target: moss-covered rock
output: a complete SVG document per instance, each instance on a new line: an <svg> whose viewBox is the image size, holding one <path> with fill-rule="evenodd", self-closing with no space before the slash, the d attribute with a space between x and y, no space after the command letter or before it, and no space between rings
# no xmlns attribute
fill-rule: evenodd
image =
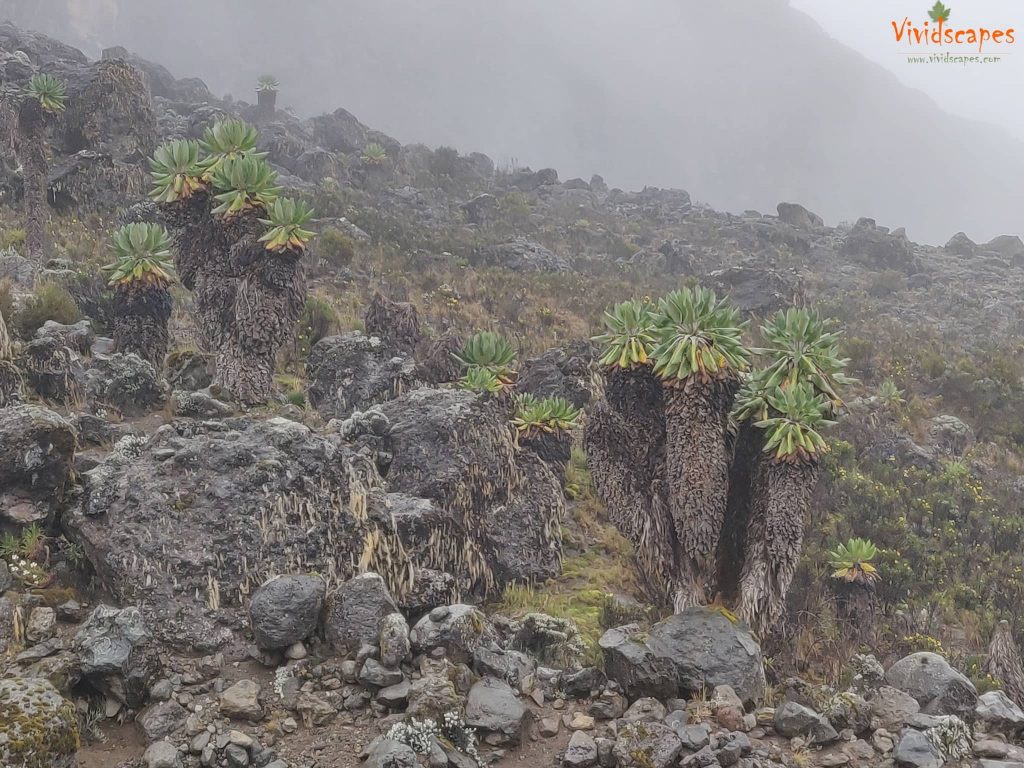
<svg viewBox="0 0 1024 768"><path fill-rule="evenodd" d="M74 706L68 701L46 680L33 678L13 678L0 681L0 764L9 768L71 768L75 763L75 754L79 746L79 733Z"/></svg>

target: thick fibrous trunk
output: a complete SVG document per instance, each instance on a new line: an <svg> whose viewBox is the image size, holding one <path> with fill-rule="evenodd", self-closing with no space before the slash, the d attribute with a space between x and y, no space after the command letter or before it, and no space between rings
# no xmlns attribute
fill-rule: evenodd
<svg viewBox="0 0 1024 768"><path fill-rule="evenodd" d="M676 591L675 570L675 537L665 503L666 493L663 481L665 431L661 385L647 367L627 371L615 369L606 372L606 401L598 402L588 415L584 435L584 444L596 491L607 510L611 522L634 546L638 567L647 592L653 601L663 604L669 603Z"/></svg>
<svg viewBox="0 0 1024 768"><path fill-rule="evenodd" d="M276 113L276 102L277 92L272 90L259 90L257 93L258 119L262 121L267 120L273 120Z"/></svg>
<svg viewBox="0 0 1024 768"><path fill-rule="evenodd" d="M991 638L985 672L998 680L1007 696L1019 706L1024 707L1024 669L1019 650L1014 640L1009 622L1003 620L998 623Z"/></svg>
<svg viewBox="0 0 1024 768"><path fill-rule="evenodd" d="M732 444L728 437L728 418L737 387L734 381L700 381L692 377L678 386L665 387L666 476L669 492L669 509L678 542L680 589L675 601L676 611L692 605L707 604L714 595L718 542L726 514Z"/></svg>
<svg viewBox="0 0 1024 768"><path fill-rule="evenodd" d="M751 422L747 421L740 425L734 439L733 457L730 472L726 513L718 548L717 584L719 597L728 604L734 603L738 596L740 578L745 556L747 527L749 523L753 474L764 445L764 430L754 427Z"/></svg>
<svg viewBox="0 0 1024 768"><path fill-rule="evenodd" d="M554 474L561 484L565 483L566 467L570 459L572 446L571 437L568 433L558 431L553 433L541 432L535 435L519 437L519 445L523 448L531 451L539 457Z"/></svg>
<svg viewBox="0 0 1024 768"><path fill-rule="evenodd" d="M364 327L367 334L379 337L391 348L395 350L410 353L415 349L420 340L420 329L416 307L410 303L393 301L376 291L374 296L364 313Z"/></svg>
<svg viewBox="0 0 1024 768"><path fill-rule="evenodd" d="M270 252L257 240L264 230L256 211L250 210L227 219L211 216L211 198L207 192L199 192L187 200L166 206L168 223L175 230L177 267L182 284L193 291L195 313L202 343L214 356L216 363L214 383L239 402L246 404L260 404L270 395L277 352L290 334L305 302L305 282L299 263L301 254L289 251Z"/></svg>
<svg viewBox="0 0 1024 768"><path fill-rule="evenodd" d="M25 240L28 258L42 266L49 254L49 243L46 225L49 217L48 189L48 153L44 114L38 100L31 98L25 98L18 113L19 131L18 151L24 170Z"/></svg>
<svg viewBox="0 0 1024 768"><path fill-rule="evenodd" d="M152 363L159 372L162 368L169 343L168 324L172 309L172 300L167 286L119 287L116 292L117 302L113 336L115 352L133 353Z"/></svg>
<svg viewBox="0 0 1024 768"><path fill-rule="evenodd" d="M833 587L835 591L837 616L847 627L845 636L857 643L866 643L871 639L874 630L875 598L874 587L870 584L856 581L834 580Z"/></svg>
<svg viewBox="0 0 1024 768"><path fill-rule="evenodd" d="M299 256L290 252L270 254L257 242L250 246L254 260L238 283L233 306L233 322L228 343L217 351L218 368L215 383L227 390L239 403L254 404L265 402L271 392L273 372L277 354L300 314L305 300L305 280L299 265Z"/></svg>
<svg viewBox="0 0 1024 768"><path fill-rule="evenodd" d="M816 461L791 463L779 462L762 453L757 462L753 479L751 512L746 535L746 553L740 583L739 615L763 636L783 614L786 594L796 570L802 546L804 521L820 466Z"/></svg>
<svg viewBox="0 0 1024 768"><path fill-rule="evenodd" d="M447 331L428 345L418 357L418 370L417 377L428 383L446 383L458 380L462 373L462 365L454 356L461 350L464 344L464 338L453 331Z"/></svg>

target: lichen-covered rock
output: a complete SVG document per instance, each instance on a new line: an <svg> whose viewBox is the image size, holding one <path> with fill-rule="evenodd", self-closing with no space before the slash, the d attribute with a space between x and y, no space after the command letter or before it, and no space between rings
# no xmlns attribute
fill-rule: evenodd
<svg viewBox="0 0 1024 768"><path fill-rule="evenodd" d="M488 266L499 267L518 272L569 272L570 266L566 259L540 244L523 237L518 237L507 243L485 246L476 250L471 257L471 262L476 266Z"/></svg>
<svg viewBox="0 0 1024 768"><path fill-rule="evenodd" d="M979 722L990 732L999 732L1012 736L1020 733L1024 728L1024 711L1001 690L987 692L979 696L975 710L975 714Z"/></svg>
<svg viewBox="0 0 1024 768"><path fill-rule="evenodd" d="M796 203L780 202L777 206L777 212L780 220L797 228L811 230L824 226L824 222L822 218L810 211L802 205Z"/></svg>
<svg viewBox="0 0 1024 768"><path fill-rule="evenodd" d="M101 403L113 406L126 415L143 415L162 405L166 398L166 383L160 378L156 369L152 364L132 353L117 353L108 357L94 359L84 374L85 388L90 397Z"/></svg>
<svg viewBox="0 0 1024 768"><path fill-rule="evenodd" d="M72 425L56 413L34 405L19 405L0 409L0 508L3 519L20 524L27 524L45 519L50 513L52 504L59 503L69 481L76 444L76 434Z"/></svg>
<svg viewBox="0 0 1024 768"><path fill-rule="evenodd" d="M654 625L649 633L647 644L656 656L670 659L675 666L677 683L682 694L720 685L729 685L744 702L756 701L763 695L765 678L760 647L745 625L733 622L719 611L706 608L690 608L681 613L675 614Z"/></svg>
<svg viewBox="0 0 1024 768"><path fill-rule="evenodd" d="M79 394L80 390L76 377L82 374L82 365L80 356L61 339L55 336L38 337L23 345L17 364L22 372L29 388L45 400L63 404L71 403Z"/></svg>
<svg viewBox="0 0 1024 768"><path fill-rule="evenodd" d="M355 652L364 644L376 645L380 637L381 623L388 615L397 612L397 606L383 579L378 573L363 573L345 582L330 599L324 624L326 640L339 653Z"/></svg>
<svg viewBox="0 0 1024 768"><path fill-rule="evenodd" d="M174 416L209 419L214 418L224 418L231 415L234 411L232 406L213 397L207 393L198 391L190 392L175 390L170 397Z"/></svg>
<svg viewBox="0 0 1024 768"><path fill-rule="evenodd" d="M598 641L603 653L605 673L618 684L629 697L650 696L665 698L674 697L679 692L675 666L671 659L658 656L644 643L639 625L633 624L607 630Z"/></svg>
<svg viewBox="0 0 1024 768"><path fill-rule="evenodd" d="M380 621L380 660L385 667L396 668L411 655L410 629L402 613L395 612L387 615Z"/></svg>
<svg viewBox="0 0 1024 768"><path fill-rule="evenodd" d="M506 406L462 390L421 388L379 406L391 426L383 447L391 458L384 477L388 490L430 500L445 511L449 519L438 529L426 528L418 534L433 563L448 561L445 570L469 573L477 584L495 586L510 580L545 579L555 574L560 566L560 522L564 509L563 491L551 471L537 457L517 453L509 426Z"/></svg>
<svg viewBox="0 0 1024 768"><path fill-rule="evenodd" d="M584 407L590 400L593 394L592 389L590 363L593 356L590 344L583 341L564 348L551 349L539 356L522 361L517 375L516 386L517 391L530 393L539 398L552 397L562 397L578 408Z"/></svg>
<svg viewBox="0 0 1024 768"><path fill-rule="evenodd" d="M120 601L138 601L151 631L170 644L208 652L247 630L249 596L274 574L316 571L335 583L347 578L371 536L392 535L392 520L371 459L354 455L337 435L319 436L302 424L275 417L266 421L237 418L217 421L180 420L157 429L148 439L118 445L98 466L82 475L85 493L64 520L70 538L81 543L102 584ZM354 512L349 503L353 496L358 501Z"/></svg>
<svg viewBox="0 0 1024 768"><path fill-rule="evenodd" d="M897 764L906 768L942 768L945 762L941 752L927 737L924 733L908 728L902 735L895 747L893 758Z"/></svg>
<svg viewBox="0 0 1024 768"><path fill-rule="evenodd" d="M542 664L559 668L574 670L580 668L586 648L581 634L574 620L570 618L556 617L537 612L531 612L523 617L519 628L513 640L514 647L528 652Z"/></svg>
<svg viewBox="0 0 1024 768"><path fill-rule="evenodd" d="M331 417L346 418L355 410L364 410L370 406L393 398L415 383L415 361L409 356L401 353L375 336L367 336L356 330L342 335L324 338L313 347L307 359L307 374L310 381L309 396L311 404L320 412Z"/></svg>
<svg viewBox="0 0 1024 768"><path fill-rule="evenodd" d="M14 677L0 680L0 764L6 768L72 768L76 765L75 754L79 746L78 720L74 705L68 701L45 679Z"/></svg>
<svg viewBox="0 0 1024 768"><path fill-rule="evenodd" d="M846 236L839 250L841 255L871 266L904 271L910 273L916 272L919 267L915 259L912 245L905 234L889 233L886 229L878 227L873 219L861 217Z"/></svg>
<svg viewBox="0 0 1024 768"><path fill-rule="evenodd" d="M658 722L629 723L619 730L613 751L618 765L622 768L666 768L674 763L683 748L679 735L669 726Z"/></svg>
<svg viewBox="0 0 1024 768"><path fill-rule="evenodd" d="M466 604L455 604L436 608L417 622L410 634L413 651L417 653L428 653L436 648L444 648L447 658L457 663L472 663L474 652L484 641L492 641L496 639L493 629L484 614L474 607Z"/></svg>
<svg viewBox="0 0 1024 768"><path fill-rule="evenodd" d="M308 637L316 628L325 598L326 586L323 579L317 576L301 575L283 575L272 579L260 586L253 595L249 608L250 620L258 648L273 650L285 648Z"/></svg>
<svg viewBox="0 0 1024 768"><path fill-rule="evenodd" d="M926 652L917 652L898 661L886 672L886 681L892 686L909 694L920 704L922 712L933 715L957 715L965 719L973 717L978 695L973 683L963 675L952 668L945 659L937 654Z"/></svg>
<svg viewBox="0 0 1024 768"><path fill-rule="evenodd" d="M514 744L518 744L521 739L524 723L528 710L506 682L492 677L484 677L472 686L469 692L466 704L466 724L490 734L494 734Z"/></svg>
<svg viewBox="0 0 1024 768"><path fill-rule="evenodd" d="M138 608L132 607L120 609L100 604L91 614L74 637L74 648L79 657L79 665L82 678L99 691L130 708L137 708L146 702L151 687L161 672L161 666L155 645Z"/></svg>
<svg viewBox="0 0 1024 768"><path fill-rule="evenodd" d="M81 355L89 355L96 338L90 320L81 320L73 324L62 324L53 320L47 320L35 333L35 339L53 339L70 348Z"/></svg>

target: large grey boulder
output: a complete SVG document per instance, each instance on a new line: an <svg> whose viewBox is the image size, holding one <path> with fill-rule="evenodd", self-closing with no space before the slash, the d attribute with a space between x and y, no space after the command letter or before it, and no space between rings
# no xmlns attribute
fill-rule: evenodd
<svg viewBox="0 0 1024 768"><path fill-rule="evenodd" d="M528 711L506 682L492 677L484 677L472 686L467 697L465 716L466 724L490 734L496 734L511 743L518 744L521 738L525 719Z"/></svg>
<svg viewBox="0 0 1024 768"><path fill-rule="evenodd" d="M650 630L646 644L656 656L671 660L675 668L675 677L680 693L685 695L706 688L711 689L720 685L730 685L743 702L757 701L764 692L765 678L760 647L745 625L733 622L720 612L706 608L690 608L681 613L675 614L654 625Z"/></svg>
<svg viewBox="0 0 1024 768"><path fill-rule="evenodd" d="M59 503L69 482L76 445L76 432L70 423L53 411L33 405L21 405L0 408L0 517L14 523L25 525L45 519L50 514L52 505Z"/></svg>
<svg viewBox="0 0 1024 768"><path fill-rule="evenodd" d="M942 768L945 762L940 751L936 747L921 731L909 729L903 733L895 747L893 758L898 765L907 768Z"/></svg>
<svg viewBox="0 0 1024 768"><path fill-rule="evenodd" d="M344 583L329 602L325 623L325 633L327 641L336 651L344 653L357 651L364 644L378 645L382 620L398 610L393 597L379 574L368 572L355 577Z"/></svg>
<svg viewBox="0 0 1024 768"><path fill-rule="evenodd" d="M873 219L861 218L855 224L844 239L839 251L841 255L869 266L904 271L910 273L916 272L919 267L915 258L912 244L905 234L890 233L886 228L878 227Z"/></svg>
<svg viewBox="0 0 1024 768"><path fill-rule="evenodd" d="M614 680L630 698L645 696L664 698L675 697L679 691L675 665L671 658L656 655L638 636L642 636L639 625L633 624L607 630L600 638L599 643L604 659L604 669L609 679Z"/></svg>
<svg viewBox="0 0 1024 768"><path fill-rule="evenodd" d="M321 339L311 350L306 363L308 377L310 381L309 396L311 404L321 413L330 417L345 418L357 410L364 410L371 406L393 398L404 389L411 388L415 381L415 362L412 357L389 346L376 336L367 336L357 330Z"/></svg>
<svg viewBox="0 0 1024 768"><path fill-rule="evenodd" d="M710 272L706 278L706 283L717 291L728 295L730 302L747 315L753 314L765 316L792 305L795 298L801 294L802 288L799 278L790 273L786 273L757 264L741 264Z"/></svg>
<svg viewBox="0 0 1024 768"><path fill-rule="evenodd" d="M496 640L496 635L485 615L475 607L465 604L454 604L450 606L440 606L421 618L415 625L410 634L412 649L415 653L428 653L438 648L444 649L446 656L455 663L472 663L476 651L483 643Z"/></svg>
<svg viewBox="0 0 1024 768"><path fill-rule="evenodd" d="M463 390L420 388L379 406L391 425L384 447L392 459L386 474L387 490L432 501L449 515L454 549L480 550L483 568L498 585L513 580L544 580L557 574L560 568L560 521L565 509L561 484L547 466L532 453L517 450L508 422L507 408L495 399L482 398ZM423 529L420 539L437 538L432 529Z"/></svg>
<svg viewBox="0 0 1024 768"><path fill-rule="evenodd" d="M813 230L824 226L824 222L822 218L810 211L802 205L796 203L780 202L777 206L777 210L779 219L784 222L800 229Z"/></svg>
<svg viewBox="0 0 1024 768"><path fill-rule="evenodd" d="M74 649L78 656L81 675L88 683L116 701L130 708L137 708L146 702L151 686L160 674L161 666L155 645L138 608L130 607L120 609L104 605L96 606L74 637Z"/></svg>
<svg viewBox="0 0 1024 768"><path fill-rule="evenodd" d="M568 347L551 349L536 357L526 359L520 365L516 381L517 392L527 392L539 398L554 397L562 397L581 409L589 402L592 396L590 362L593 356L589 343L579 343Z"/></svg>
<svg viewBox="0 0 1024 768"><path fill-rule="evenodd" d="M973 429L958 417L948 414L944 414L935 417L928 422L928 442L930 446L944 453L954 455L962 455L975 443L975 437Z"/></svg>
<svg viewBox="0 0 1024 768"><path fill-rule="evenodd" d="M326 593L326 586L323 579L317 576L301 575L284 575L272 579L258 588L250 603L250 621L258 647L271 650L285 648L308 637L316 628Z"/></svg>
<svg viewBox="0 0 1024 768"><path fill-rule="evenodd" d="M74 705L63 698L50 682L42 678L14 677L0 680L0 766L20 767L73 768L77 765L75 754L79 744L78 720Z"/></svg>
<svg viewBox="0 0 1024 768"><path fill-rule="evenodd" d="M598 762L598 750L597 745L593 737L585 731L579 730L574 732L564 753L563 762L567 768L590 768Z"/></svg>
<svg viewBox="0 0 1024 768"><path fill-rule="evenodd" d="M476 250L470 259L474 266L488 266L499 267L518 272L564 272L570 269L569 261L542 245L523 237L518 237L507 243L485 246Z"/></svg>
<svg viewBox="0 0 1024 768"><path fill-rule="evenodd" d="M165 401L168 393L166 383L152 364L133 353L117 353L105 358L96 358L84 372L85 389L89 396L100 403L113 406L126 415L144 415L161 406Z"/></svg>
<svg viewBox="0 0 1024 768"><path fill-rule="evenodd" d="M799 736L805 736L810 744L827 744L837 740L839 736L826 717L794 701L785 701L776 709L774 719L774 728L779 734L788 738Z"/></svg>
<svg viewBox="0 0 1024 768"><path fill-rule="evenodd" d="M249 622L248 598L272 575L304 571L331 574L341 582L350 576L372 530L390 530L392 517L371 460L357 455L336 435L318 435L302 424L281 418L259 419L240 417L223 421L178 420L157 429L145 439L123 438L98 466L82 474L85 492L62 520L70 538L81 543L103 586L120 602L138 601L151 631L166 643L205 654L238 637ZM350 492L360 488L360 516L350 511Z"/></svg>
<svg viewBox="0 0 1024 768"><path fill-rule="evenodd" d="M1024 259L1024 243L1018 235L1001 235L994 238L984 245L985 250L994 252L1010 260L1017 260Z"/></svg>
<svg viewBox="0 0 1024 768"><path fill-rule="evenodd" d="M957 715L966 720L973 717L978 695L973 683L963 675L952 668L945 659L935 653L919 652L905 657L894 664L886 673L886 680L890 685L903 691L914 697L921 706L923 713L933 715Z"/></svg>
<svg viewBox="0 0 1024 768"><path fill-rule="evenodd" d="M1011 736L1020 733L1024 728L1024 711L1001 690L993 690L979 696L975 709L975 714L979 722L989 731L1001 732Z"/></svg>
<svg viewBox="0 0 1024 768"><path fill-rule="evenodd" d="M872 719L874 727L897 732L916 715L920 712L920 705L914 697L904 691L888 686L880 686L874 693L870 702Z"/></svg>
<svg viewBox="0 0 1024 768"><path fill-rule="evenodd" d="M96 338L91 322L87 319L71 324L63 324L53 320L47 320L41 327L37 329L34 335L36 339L53 339L81 355L89 355Z"/></svg>

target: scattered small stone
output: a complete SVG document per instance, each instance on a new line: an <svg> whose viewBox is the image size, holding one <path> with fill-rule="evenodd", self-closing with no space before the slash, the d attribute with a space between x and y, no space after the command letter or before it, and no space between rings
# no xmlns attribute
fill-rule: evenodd
<svg viewBox="0 0 1024 768"><path fill-rule="evenodd" d="M893 757L897 764L909 768L942 768L944 761L940 752L922 732L908 729L902 735L894 750Z"/></svg>
<svg viewBox="0 0 1024 768"><path fill-rule="evenodd" d="M182 764L177 750L172 744L164 740L152 743L146 750L143 756L143 762L147 768L181 768Z"/></svg>
<svg viewBox="0 0 1024 768"><path fill-rule="evenodd" d="M290 660L301 660L307 657L308 653L303 642L299 641L289 646L285 651L285 657Z"/></svg>
<svg viewBox="0 0 1024 768"><path fill-rule="evenodd" d="M229 744L224 750L224 754L227 760L229 768L246 768L249 764L249 755L246 749L236 744Z"/></svg>
<svg viewBox="0 0 1024 768"><path fill-rule="evenodd" d="M65 602L57 606L56 613L58 620L67 623L79 623L84 617L84 609L82 605L73 599Z"/></svg>
<svg viewBox="0 0 1024 768"><path fill-rule="evenodd" d="M26 630L26 636L30 643L39 643L47 639L53 635L56 624L56 615L53 608L45 607L36 607L30 612Z"/></svg>
<svg viewBox="0 0 1024 768"><path fill-rule="evenodd" d="M203 731L192 738L189 744L189 752L193 754L201 754L210 741L211 735L208 731Z"/></svg>
<svg viewBox="0 0 1024 768"><path fill-rule="evenodd" d="M359 681L364 684L378 689L396 685L403 681L404 676L401 670L387 668L374 658L367 658L364 663L358 677Z"/></svg>
<svg viewBox="0 0 1024 768"><path fill-rule="evenodd" d="M151 700L156 701L166 701L170 699L173 694L173 686L171 682L165 678L156 682L152 687L150 693Z"/></svg>
<svg viewBox="0 0 1024 768"><path fill-rule="evenodd" d="M263 718L263 711L258 699L260 692L260 686L254 681L245 679L237 682L222 692L220 696L220 710L223 715L233 718L257 721Z"/></svg>
<svg viewBox="0 0 1024 768"><path fill-rule="evenodd" d="M175 701L164 701L147 708L138 718L138 722L146 736L148 742L152 742L162 739L182 727L185 723L189 713Z"/></svg>
<svg viewBox="0 0 1024 768"><path fill-rule="evenodd" d="M576 731L572 736L564 755L563 762L569 768L590 768L598 762L598 750L596 742L590 735L583 731Z"/></svg>
<svg viewBox="0 0 1024 768"><path fill-rule="evenodd" d="M560 719L556 716L541 717L538 724L538 731L541 736L548 738L557 735L559 731Z"/></svg>
<svg viewBox="0 0 1024 768"><path fill-rule="evenodd" d="M594 729L595 724L595 718L580 712L574 712L565 725L573 731Z"/></svg>

